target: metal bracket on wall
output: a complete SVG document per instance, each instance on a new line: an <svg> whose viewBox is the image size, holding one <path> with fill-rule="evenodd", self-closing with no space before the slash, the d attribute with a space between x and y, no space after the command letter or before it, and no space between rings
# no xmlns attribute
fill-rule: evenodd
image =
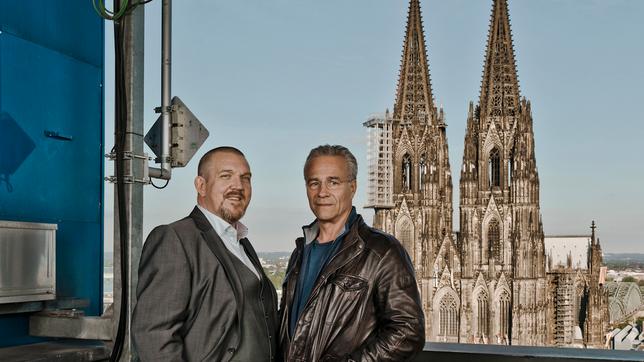
<svg viewBox="0 0 644 362"><path fill-rule="evenodd" d="M51 138L64 141L71 141L73 140L73 136L60 134L59 132L49 130L45 130L44 133L45 137Z"/></svg>
<svg viewBox="0 0 644 362"><path fill-rule="evenodd" d="M124 183L129 184L140 183L145 185L150 184L150 180L149 173L148 162L153 159L146 154L148 153L140 154L136 154L130 151L125 151L123 158L125 160L131 160L138 161L135 167L140 167L141 172L137 172L137 174L141 174L144 176L138 180L135 176L131 174L124 175ZM113 161L117 158L115 152L112 152L104 155L109 160ZM116 176L106 176L104 180L111 183L116 183Z"/></svg>
<svg viewBox="0 0 644 362"><path fill-rule="evenodd" d="M173 105L168 106L166 107L166 111L171 113L177 110L177 106L173 104ZM161 113L163 109L163 107L159 106L157 107L155 107L154 110L155 113Z"/></svg>

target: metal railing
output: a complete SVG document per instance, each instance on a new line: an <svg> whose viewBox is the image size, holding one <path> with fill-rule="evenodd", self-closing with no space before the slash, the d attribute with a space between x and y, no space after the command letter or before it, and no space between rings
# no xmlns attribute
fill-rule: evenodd
<svg viewBox="0 0 644 362"><path fill-rule="evenodd" d="M432 361L458 362L462 361L473 362L519 362L523 361L538 362L563 362L602 361L644 361L644 352L638 351L567 348L520 346L488 345L455 343L440 343L428 342L422 352L417 355L413 362Z"/></svg>

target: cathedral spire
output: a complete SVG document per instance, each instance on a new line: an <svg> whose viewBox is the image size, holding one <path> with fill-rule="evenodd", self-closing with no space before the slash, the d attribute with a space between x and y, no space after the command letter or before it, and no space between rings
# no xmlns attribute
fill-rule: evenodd
<svg viewBox="0 0 644 362"><path fill-rule="evenodd" d="M595 233L596 225L594 220L592 220L591 227L590 227L592 231L591 238L591 244L594 245L596 240L596 237Z"/></svg>
<svg viewBox="0 0 644 362"><path fill-rule="evenodd" d="M409 122L413 121L422 123L434 121L436 117L429 72L419 0L410 0L405 37L398 84L396 102L394 108L394 119L398 121Z"/></svg>
<svg viewBox="0 0 644 362"><path fill-rule="evenodd" d="M486 57L480 95L481 117L490 116L514 115L518 113L520 94L509 18L507 0L494 0L489 30Z"/></svg>
<svg viewBox="0 0 644 362"><path fill-rule="evenodd" d="M463 162L461 172L461 180L469 179L467 180L473 179L476 175L476 169L478 156L477 151L478 142L477 135L478 130L476 126L476 122L474 106L470 101L469 106L467 122L464 145Z"/></svg>

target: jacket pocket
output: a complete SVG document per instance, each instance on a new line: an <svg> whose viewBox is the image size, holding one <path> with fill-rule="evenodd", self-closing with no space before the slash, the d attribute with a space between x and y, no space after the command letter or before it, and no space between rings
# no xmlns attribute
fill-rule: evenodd
<svg viewBox="0 0 644 362"><path fill-rule="evenodd" d="M346 359L341 358L337 356L330 354L325 354L320 360L320 362L339 362L346 361Z"/></svg>
<svg viewBox="0 0 644 362"><path fill-rule="evenodd" d="M360 277L349 275L339 275L331 281L332 283L337 286L343 291L346 292L359 291L367 288L368 284L367 280Z"/></svg>

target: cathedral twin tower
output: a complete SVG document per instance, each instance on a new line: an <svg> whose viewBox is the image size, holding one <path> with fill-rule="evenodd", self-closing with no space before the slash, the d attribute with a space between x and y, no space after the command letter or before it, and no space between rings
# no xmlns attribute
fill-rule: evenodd
<svg viewBox="0 0 644 362"><path fill-rule="evenodd" d="M534 151L534 138L530 102L520 96L507 4L506 0L494 0L490 24L479 102L475 107L470 101L460 178L460 227L458 233L453 234L452 179L443 111L435 106L430 80L419 0L410 0L409 10L396 98L393 113L371 119L365 123L370 132L368 206L375 209L374 226L396 236L406 248L415 266L425 312L427 339L433 341L535 345L549 345L554 339L552 329L548 327L556 308L548 299L549 292L539 200L539 180Z"/></svg>

